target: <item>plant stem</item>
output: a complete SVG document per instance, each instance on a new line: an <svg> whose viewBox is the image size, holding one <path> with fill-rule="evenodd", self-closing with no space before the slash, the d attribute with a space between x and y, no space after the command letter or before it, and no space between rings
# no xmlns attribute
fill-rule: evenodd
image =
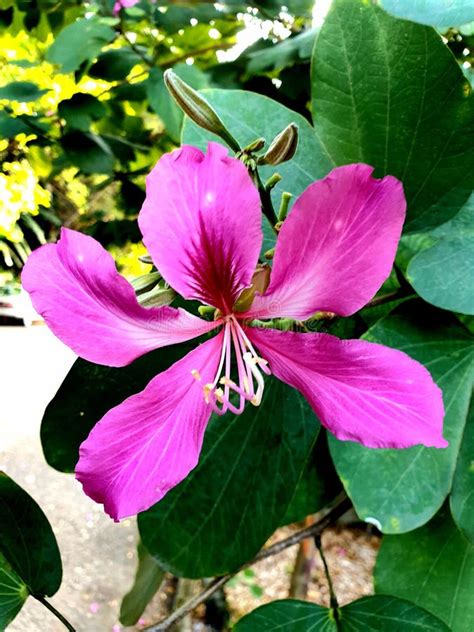
<svg viewBox="0 0 474 632"><path fill-rule="evenodd" d="M338 616L338 610L339 606L336 595L334 589L327 562L323 551L320 534L316 534L314 537L314 540L320 554L323 564L326 577L328 584L330 596L330 608L333 610L336 621Z"/></svg>
<svg viewBox="0 0 474 632"><path fill-rule="evenodd" d="M366 307L373 307L384 304L393 300L406 297L407 296L406 292L402 291L398 290L374 298L368 303L367 303Z"/></svg>
<svg viewBox="0 0 474 632"><path fill-rule="evenodd" d="M344 495L334 507L324 516L312 525L303 529L280 541L262 550L251 560L243 565L235 572L214 579L204 590L184 604L169 616L157 623L144 629L148 632L165 632L170 629L173 625L206 600L215 592L221 588L234 576L242 570L262 560L277 554L305 539L317 536L326 528L351 508L352 504L350 500Z"/></svg>
<svg viewBox="0 0 474 632"><path fill-rule="evenodd" d="M271 198L271 190L266 188L261 179L257 168L253 169L249 169L252 179L259 192L262 208L262 212L267 218L270 222L273 229L277 221L277 217L275 212Z"/></svg>
<svg viewBox="0 0 474 632"><path fill-rule="evenodd" d="M33 597L46 607L66 628L70 632L76 632L76 630L69 622L52 604L48 602L44 596L37 595L33 595Z"/></svg>

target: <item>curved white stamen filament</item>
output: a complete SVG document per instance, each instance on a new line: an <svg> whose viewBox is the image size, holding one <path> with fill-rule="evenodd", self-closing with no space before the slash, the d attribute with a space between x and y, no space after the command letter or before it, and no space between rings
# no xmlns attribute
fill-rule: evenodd
<svg viewBox="0 0 474 632"><path fill-rule="evenodd" d="M229 411L235 414L242 414L247 400L257 407L261 403L264 389L264 379L262 372L268 375L272 374L267 361L259 356L235 316L231 315L225 320L223 342L217 371L213 382L203 385L203 394L205 400L216 414L222 415ZM237 367L238 384L231 378L232 350L233 350ZM230 400L231 391L239 396L238 405L234 405ZM198 371L194 369L191 373L196 380L201 382L201 377Z"/></svg>

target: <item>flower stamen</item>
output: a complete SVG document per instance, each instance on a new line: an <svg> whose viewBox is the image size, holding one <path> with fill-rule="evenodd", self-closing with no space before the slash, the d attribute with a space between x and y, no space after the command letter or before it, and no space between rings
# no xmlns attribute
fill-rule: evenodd
<svg viewBox="0 0 474 632"><path fill-rule="evenodd" d="M213 382L203 385L203 393L205 401L217 415L222 415L229 411L235 414L241 414L245 407L245 403L249 402L255 406L260 405L263 396L264 386L264 377L262 373L271 374L267 361L259 356L236 318L232 315L226 318L222 347L217 370ZM237 371L238 381L231 379L232 353L234 353ZM196 381L202 381L201 375L197 369L193 369L191 373ZM230 401L231 392L238 395L238 404L236 405Z"/></svg>

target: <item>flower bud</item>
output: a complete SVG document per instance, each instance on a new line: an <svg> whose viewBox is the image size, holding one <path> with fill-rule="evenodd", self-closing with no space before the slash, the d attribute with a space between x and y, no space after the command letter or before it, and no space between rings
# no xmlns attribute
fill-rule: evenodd
<svg viewBox="0 0 474 632"><path fill-rule="evenodd" d="M262 163L267 164L276 165L289 160L293 157L296 151L298 142L298 128L296 124L291 123L273 140L269 148L262 158Z"/></svg>
<svg viewBox="0 0 474 632"><path fill-rule="evenodd" d="M141 306L146 307L158 306L162 306L169 305L173 301L177 294L170 288L163 288L158 286L147 292L140 294L137 299Z"/></svg>
<svg viewBox="0 0 474 632"><path fill-rule="evenodd" d="M242 151L246 153L250 153L255 152L260 150L264 147L265 143L265 139L260 137L253 141L242 150Z"/></svg>
<svg viewBox="0 0 474 632"><path fill-rule="evenodd" d="M195 90L170 69L164 72L164 82L169 92L177 104L189 118L199 126L219 136L235 151L239 151L240 148L237 142L226 128L215 111L205 99Z"/></svg>
<svg viewBox="0 0 474 632"><path fill-rule="evenodd" d="M131 283L137 295L141 294L150 290L154 288L161 279L161 275L157 272L153 272L148 274L142 275L132 280Z"/></svg>

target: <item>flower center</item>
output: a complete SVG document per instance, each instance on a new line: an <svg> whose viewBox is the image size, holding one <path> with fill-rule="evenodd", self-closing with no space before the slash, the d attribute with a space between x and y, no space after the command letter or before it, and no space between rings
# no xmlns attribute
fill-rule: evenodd
<svg viewBox="0 0 474 632"><path fill-rule="evenodd" d="M229 410L235 414L242 414L247 400L257 407L261 403L264 387L264 377L261 373L271 374L267 361L259 357L250 341L234 315L225 317L224 334L221 355L216 375L212 383L208 383L203 386L204 399L212 408L216 414L223 415ZM235 355L238 383L231 379L232 351ZM230 401L231 391L239 396L237 406ZM192 375L200 383L201 377L197 370L193 370Z"/></svg>

